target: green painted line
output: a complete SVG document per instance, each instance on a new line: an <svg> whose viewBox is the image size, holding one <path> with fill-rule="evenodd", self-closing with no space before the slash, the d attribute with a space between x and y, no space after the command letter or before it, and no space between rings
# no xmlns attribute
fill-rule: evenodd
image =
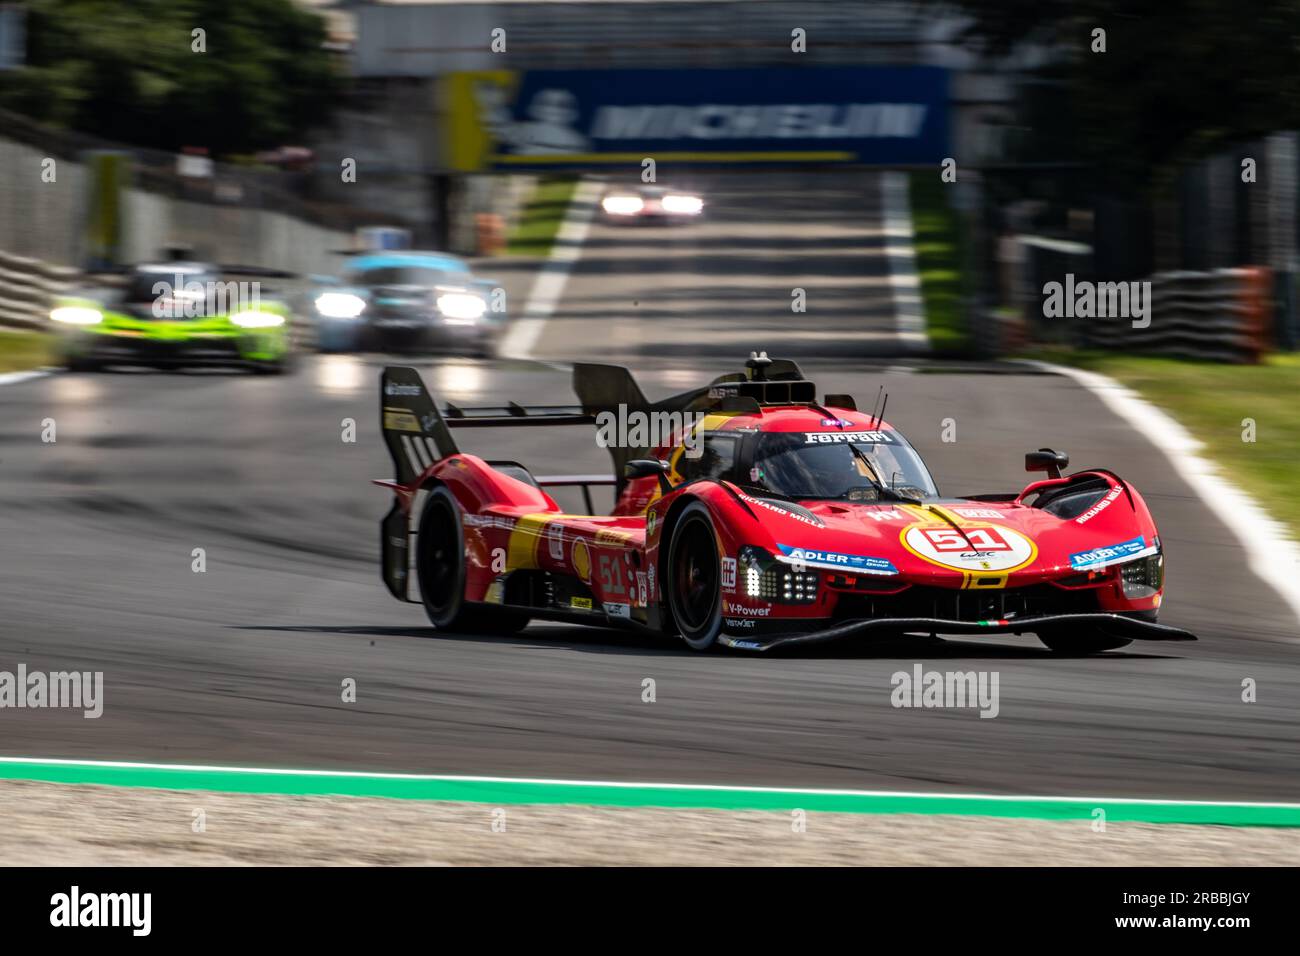
<svg viewBox="0 0 1300 956"><path fill-rule="evenodd" d="M174 790L291 795L332 795L495 804L561 804L626 807L775 811L794 810L847 813L983 816L1092 822L1095 810L1102 809L1108 822L1291 827L1300 825L1300 804L922 793L653 784L482 777L290 770L0 757L0 779Z"/></svg>

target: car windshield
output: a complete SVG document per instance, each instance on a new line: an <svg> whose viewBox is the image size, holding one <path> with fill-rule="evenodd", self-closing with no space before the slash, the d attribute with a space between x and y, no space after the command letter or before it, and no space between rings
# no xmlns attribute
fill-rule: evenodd
<svg viewBox="0 0 1300 956"><path fill-rule="evenodd" d="M465 270L457 270L449 269L442 265L412 265L390 265L359 269L352 272L348 280L348 284L366 286L409 286L432 287L443 283L463 281L469 273Z"/></svg>
<svg viewBox="0 0 1300 956"><path fill-rule="evenodd" d="M754 484L796 500L818 499L827 500L876 501L882 497L877 483L896 495L919 498L937 497L938 492L926 467L918 455L897 432L792 432L759 434L750 477Z"/></svg>
<svg viewBox="0 0 1300 956"><path fill-rule="evenodd" d="M206 296L220 278L216 274L195 272L169 273L151 271L134 273L129 276L124 298L127 303L149 303L166 296L181 294L178 298L187 296Z"/></svg>

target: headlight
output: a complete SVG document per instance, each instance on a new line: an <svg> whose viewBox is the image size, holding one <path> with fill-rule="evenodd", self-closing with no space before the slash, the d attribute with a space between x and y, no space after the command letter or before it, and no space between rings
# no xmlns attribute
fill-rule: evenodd
<svg viewBox="0 0 1300 956"><path fill-rule="evenodd" d="M315 306L319 314L331 318L343 318L350 319L358 317L364 309L366 304L362 298L349 293L327 292L319 296L315 301Z"/></svg>
<svg viewBox="0 0 1300 956"><path fill-rule="evenodd" d="M284 324L285 318L281 315L275 313L258 311L243 311L230 316L230 321L237 326L244 328L264 328L277 327Z"/></svg>
<svg viewBox="0 0 1300 956"><path fill-rule="evenodd" d="M1151 598L1163 588L1163 556L1161 552L1144 558L1122 564L1119 569L1121 585L1124 596L1129 599Z"/></svg>
<svg viewBox="0 0 1300 956"><path fill-rule="evenodd" d="M677 214L696 215L702 211L703 203L699 197L688 195L675 195L671 194L665 196L662 201L662 206L666 212Z"/></svg>
<svg viewBox="0 0 1300 956"><path fill-rule="evenodd" d="M486 303L481 297L467 293L445 293L437 297L437 306L442 315L451 320L471 321L482 317L486 310Z"/></svg>
<svg viewBox="0 0 1300 956"><path fill-rule="evenodd" d="M644 206L643 200L637 196L625 195L606 196L602 202L602 207L606 213L614 215L633 215L641 211Z"/></svg>
<svg viewBox="0 0 1300 956"><path fill-rule="evenodd" d="M817 570L809 568L797 570L779 561L762 549L752 546L743 546L738 554L738 573L746 595L770 601L791 604L815 603L821 574Z"/></svg>
<svg viewBox="0 0 1300 956"><path fill-rule="evenodd" d="M74 325L91 325L100 323L103 317L101 311L87 307L76 307L68 306L53 309L50 314L50 318L54 321Z"/></svg>

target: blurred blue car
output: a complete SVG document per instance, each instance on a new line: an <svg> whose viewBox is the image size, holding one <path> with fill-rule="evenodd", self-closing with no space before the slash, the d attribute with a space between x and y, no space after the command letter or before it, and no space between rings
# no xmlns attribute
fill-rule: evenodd
<svg viewBox="0 0 1300 956"><path fill-rule="evenodd" d="M492 353L495 340L507 322L504 310L493 310L503 299L492 280L476 278L465 261L443 253L412 251L379 251L352 256L342 268L340 278L314 277L306 313L313 321L318 350L325 352L356 351L433 351L486 357Z"/></svg>

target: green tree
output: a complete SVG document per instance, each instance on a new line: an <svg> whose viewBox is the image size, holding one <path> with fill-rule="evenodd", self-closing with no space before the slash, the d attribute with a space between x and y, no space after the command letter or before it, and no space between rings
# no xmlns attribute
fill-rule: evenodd
<svg viewBox="0 0 1300 956"><path fill-rule="evenodd" d="M966 35L990 53L1003 53L1023 42L1042 44L1056 51L1055 64L1043 73L1060 84L1036 89L1035 96L1041 108L1045 99L1056 98L1056 117L1072 119L1076 134L1067 140L1071 154L1054 157L1094 163L1109 179L1141 187L1156 183L1177 165L1268 133L1300 126L1300 0L1167 0L1160 2L1125 0L944 0L933 5L966 13L973 19ZM1105 30L1105 52L1094 52L1094 30ZM1042 135L1035 151L1042 154Z"/></svg>
<svg viewBox="0 0 1300 956"><path fill-rule="evenodd" d="M216 155L244 152L283 144L327 120L342 84L331 55L322 48L326 37L323 19L287 0L71 0L33 0L29 5L27 67L0 77L0 105L48 123L130 144L172 150L187 145L207 146ZM193 50L195 29L203 30L206 53Z"/></svg>

